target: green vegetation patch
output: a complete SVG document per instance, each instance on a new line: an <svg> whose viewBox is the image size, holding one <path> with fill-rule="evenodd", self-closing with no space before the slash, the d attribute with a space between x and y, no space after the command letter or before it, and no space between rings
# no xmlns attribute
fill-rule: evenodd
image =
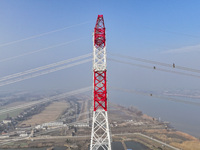
<svg viewBox="0 0 200 150"><path fill-rule="evenodd" d="M7 116L11 117L15 117L19 115L19 114L25 110L22 109L17 109L13 111L8 113L0 114L0 121L1 121L7 118Z"/></svg>

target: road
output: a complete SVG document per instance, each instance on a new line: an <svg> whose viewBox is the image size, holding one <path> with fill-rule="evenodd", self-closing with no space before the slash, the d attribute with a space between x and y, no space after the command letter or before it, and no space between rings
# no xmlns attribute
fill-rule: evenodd
<svg viewBox="0 0 200 150"><path fill-rule="evenodd" d="M0 144L0 145L4 145L10 143L23 140L36 140L51 139L63 139L63 138L67 139L74 138L72 139L77 138L90 138L91 135L77 136L50 136L46 135L48 136L40 136L31 138L25 137L26 138L21 138L21 137L13 139L9 138L1 141ZM148 136L141 133L123 133L121 134L113 134L112 136L128 135L138 135L144 137L160 144L170 148L174 150L181 150L168 144L153 138Z"/></svg>

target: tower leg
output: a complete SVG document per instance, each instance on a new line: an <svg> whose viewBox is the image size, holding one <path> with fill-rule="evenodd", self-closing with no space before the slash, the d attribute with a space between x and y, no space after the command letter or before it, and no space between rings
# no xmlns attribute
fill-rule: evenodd
<svg viewBox="0 0 200 150"><path fill-rule="evenodd" d="M100 109L96 111L93 111L93 117L92 128L91 137L90 150L111 150L111 145L109 128L108 119L107 111L104 110L104 109Z"/></svg>

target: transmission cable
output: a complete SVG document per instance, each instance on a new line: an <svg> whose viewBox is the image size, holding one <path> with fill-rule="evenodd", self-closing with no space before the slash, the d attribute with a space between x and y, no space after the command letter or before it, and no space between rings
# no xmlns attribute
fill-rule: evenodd
<svg viewBox="0 0 200 150"><path fill-rule="evenodd" d="M4 81L10 79L21 76L31 73L32 73L46 69L53 67L57 67L56 66L65 64L71 62L81 59L86 58L92 56L92 53L88 53L88 54L83 55L69 59L61 61L47 65L39 67L25 71L17 73L10 75L5 76L0 78L0 81Z"/></svg>
<svg viewBox="0 0 200 150"><path fill-rule="evenodd" d="M196 73L200 73L200 70L192 68L180 66L179 65L175 65L175 63L170 64L157 61L154 61L146 59L140 58L129 56L124 55L120 54L110 53L111 52L107 53L110 54L112 56L116 56L122 58L124 58L137 61L145 63L154 64L166 67L175 68L173 69L178 69L186 71L188 71Z"/></svg>
<svg viewBox="0 0 200 150"><path fill-rule="evenodd" d="M33 102L29 102L29 103L16 106L10 107L11 108L6 108L2 110L0 110L0 114L3 114L14 111L14 110L27 108L35 105L48 102L53 101L64 98L74 95L76 95L82 93L87 92L91 90L92 90L92 86L87 86L89 87L80 88L82 89L75 90L68 92L57 95L50 97L44 98Z"/></svg>
<svg viewBox="0 0 200 150"><path fill-rule="evenodd" d="M115 87L111 86L113 87L110 87L111 89L124 92L132 93L146 96L153 97L161 99L165 99L171 101L183 103L188 104L194 105L196 106L200 106L200 102L198 102L183 100L174 98L162 96L155 94L142 92L140 91L132 90L123 88Z"/></svg>
<svg viewBox="0 0 200 150"><path fill-rule="evenodd" d="M33 74L23 77L11 80L1 83L0 82L0 87L3 86L10 84L11 84L21 81L32 78L47 74L57 71L61 70L75 66L86 63L92 61L92 58L91 58L89 59L88 59L74 63L67 65L59 67L52 69L37 73Z"/></svg>
<svg viewBox="0 0 200 150"><path fill-rule="evenodd" d="M47 32L42 33L37 35L35 35L25 38L18 40L16 40L14 41L1 44L0 43L0 47L6 46L17 43L31 39L32 39L46 35L57 32L65 30L70 28L79 26L90 23L92 21L89 21L85 22L73 25L58 29Z"/></svg>
<svg viewBox="0 0 200 150"><path fill-rule="evenodd" d="M0 60L0 62L3 62L15 59L21 57L29 55L40 52L46 50L54 48L61 46L63 46L77 41L82 39L84 38L80 38L75 40L65 42L63 43L58 44L54 45L44 48L43 48L33 51L21 54L16 56L10 57Z"/></svg>
<svg viewBox="0 0 200 150"><path fill-rule="evenodd" d="M135 64L130 62L123 61L110 58L108 58L108 60L120 63L127 64L134 66L140 67L143 68L156 70L166 72L177 74L183 75L190 76L198 78L200 78L200 76L198 75L187 73L181 72L170 70L159 68L158 68L155 66L152 67L144 65L139 64Z"/></svg>

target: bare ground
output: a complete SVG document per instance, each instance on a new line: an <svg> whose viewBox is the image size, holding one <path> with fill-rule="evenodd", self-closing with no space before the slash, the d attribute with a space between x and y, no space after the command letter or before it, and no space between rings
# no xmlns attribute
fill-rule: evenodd
<svg viewBox="0 0 200 150"><path fill-rule="evenodd" d="M31 117L31 118L27 120L22 122L19 126L23 125L21 124L30 125L32 126L48 122L55 121L65 109L66 109L70 106L66 103L68 102L54 102L48 106L40 113Z"/></svg>

